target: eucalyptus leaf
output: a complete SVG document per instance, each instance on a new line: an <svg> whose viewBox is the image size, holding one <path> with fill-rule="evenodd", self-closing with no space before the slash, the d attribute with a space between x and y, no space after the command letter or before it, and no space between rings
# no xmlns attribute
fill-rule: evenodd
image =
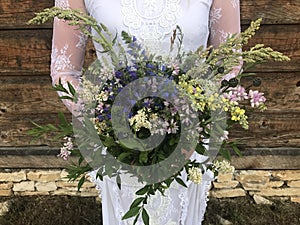
<svg viewBox="0 0 300 225"><path fill-rule="evenodd" d="M149 216L145 208L143 208L142 213L142 218L145 225L149 225Z"/></svg>
<svg viewBox="0 0 300 225"><path fill-rule="evenodd" d="M137 195L144 195L148 192L150 187L147 185L137 191L136 194Z"/></svg>
<svg viewBox="0 0 300 225"><path fill-rule="evenodd" d="M125 215L121 218L124 220L135 216L139 214L141 208L139 207L134 207L130 209L129 209L127 213L125 213Z"/></svg>
<svg viewBox="0 0 300 225"><path fill-rule="evenodd" d="M138 197L140 198L136 198L132 203L130 206L130 210L132 208L138 207L140 203L141 204L144 200L146 198L142 197Z"/></svg>

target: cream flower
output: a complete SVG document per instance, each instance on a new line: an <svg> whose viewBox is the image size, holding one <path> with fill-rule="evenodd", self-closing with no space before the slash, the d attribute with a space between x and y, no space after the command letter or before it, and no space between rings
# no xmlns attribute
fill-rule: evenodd
<svg viewBox="0 0 300 225"><path fill-rule="evenodd" d="M188 173L189 179L196 184L200 184L202 179L202 172L200 168L198 167L191 167L193 168L189 168Z"/></svg>
<svg viewBox="0 0 300 225"><path fill-rule="evenodd" d="M232 173L236 170L235 169L227 160L223 160L221 161L216 161L214 164L215 169L220 173Z"/></svg>

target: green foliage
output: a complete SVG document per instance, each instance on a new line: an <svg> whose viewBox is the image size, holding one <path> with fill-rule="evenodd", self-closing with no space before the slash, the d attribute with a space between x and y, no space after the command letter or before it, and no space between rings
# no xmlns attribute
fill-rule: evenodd
<svg viewBox="0 0 300 225"><path fill-rule="evenodd" d="M215 90L210 87L209 80L221 81L224 74L230 73L234 67L240 66L237 84L240 78L244 76L243 71L244 70L269 60L282 61L287 61L289 58L274 50L261 44L256 45L248 50L240 51L260 27L261 19L251 23L247 30L239 35L232 35L216 49L210 47L206 49L200 47L195 53L182 53L181 49L184 35L179 27L175 30L171 39L171 52L175 49L173 44L178 43L176 60L180 62L182 67L178 76L173 79L187 90L187 95L191 100L194 108L201 107L199 118L202 138L214 138L222 133L222 128L216 126L217 134L211 134L214 119L210 112L221 102L211 100L214 95L228 90L230 83L227 88ZM99 142L99 138L110 154L120 161L135 166L143 166L155 164L169 157L179 142L180 134L167 135L162 144L154 149L146 151L147 147L142 145L138 140L120 143L115 135L110 121L105 123L107 130L95 133L95 127L101 129L90 117L83 117L83 128L81 132L85 134L77 139L79 149L90 149L95 159L99 160L99 165L103 165L96 174L101 180L105 176L116 177L120 189L122 181L119 172L120 168L112 163L104 157L99 155L99 151L92 151ZM70 25L77 26L85 35L101 45L104 53L108 55L114 71L124 72L124 69L120 68L120 59L125 64L129 60L123 46L117 42L117 35L113 36L105 25L97 23L95 19L76 10L64 9L53 7L36 14L36 17L29 21L29 24L39 24L51 20L55 17L66 20ZM160 182L151 185L147 184L136 192L137 197L123 217L125 219L135 217L134 224L142 217L143 224L147 225L151 223L148 213L144 207L150 197L158 192L164 194L165 190L175 181L181 185L187 187L180 175L184 169L187 173L189 168L196 167L203 169L202 165L194 161L186 160L186 164L170 177L166 177L160 174L163 178ZM164 72L158 69L164 61L161 56L151 55L144 61L143 48L133 48L129 45L134 43L134 38L124 31L120 34L124 42L139 62L138 67L143 69L136 70L138 78L147 76L149 61L153 67L150 72L159 76L167 75L171 78L173 70L169 68ZM57 139L66 136L74 137L72 124L68 122L63 114L59 112L58 116L60 124L55 126L51 124L41 125L34 123L35 127L27 133L37 138L50 133L55 133ZM79 179L78 186L78 191L85 181L85 174L95 169L84 161L84 157L79 150L74 149L72 153L79 157L78 163L70 166L68 178L74 181ZM75 89L68 81L66 88L60 79L58 84L53 89L64 94L61 98L75 102L79 101ZM227 159L231 158L230 149L238 155L242 155L235 142L229 144L224 142L221 147L220 154ZM195 150L200 154L208 155L205 143L200 139ZM96 64L90 69L98 74L101 66L111 64L103 56L102 63ZM132 167L125 172L137 177L140 182L142 178L139 170ZM149 132L146 128L133 132L139 137L146 138ZM235 109L235 105L226 105L229 111ZM183 160L184 155L180 153L177 160ZM97 35L93 35L88 27L93 28ZM149 171L148 175L157 174L157 171ZM124 81L130 83L130 76L128 75ZM197 97L194 90L200 89ZM245 129L248 124L241 124ZM214 94L204 93L208 90ZM206 84L208 88L201 90ZM188 70L186 74L182 71ZM241 58L244 63L241 65Z"/></svg>

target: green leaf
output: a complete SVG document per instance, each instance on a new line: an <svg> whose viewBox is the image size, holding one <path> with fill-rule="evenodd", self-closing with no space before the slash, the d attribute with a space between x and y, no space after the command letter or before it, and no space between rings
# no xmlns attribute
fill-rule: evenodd
<svg viewBox="0 0 300 225"><path fill-rule="evenodd" d="M122 162L126 157L131 155L133 153L129 152L125 152L121 153L118 157L118 160Z"/></svg>
<svg viewBox="0 0 300 225"><path fill-rule="evenodd" d="M144 187L137 191L136 194L137 195L145 195L149 190L149 186L144 186Z"/></svg>
<svg viewBox="0 0 300 225"><path fill-rule="evenodd" d="M78 165L82 165L80 164L84 161L84 157L82 157L82 155L81 155L78 160Z"/></svg>
<svg viewBox="0 0 300 225"><path fill-rule="evenodd" d="M138 214L133 222L133 225L135 225L137 223L139 216Z"/></svg>
<svg viewBox="0 0 300 225"><path fill-rule="evenodd" d="M130 209L133 208L137 207L139 204L143 202L145 198L143 197L138 197L140 198L136 198L132 203L130 206Z"/></svg>
<svg viewBox="0 0 300 225"><path fill-rule="evenodd" d="M73 96L75 96L76 92L75 88L73 86L70 82L67 82L68 88L70 92L72 95Z"/></svg>
<svg viewBox="0 0 300 225"><path fill-rule="evenodd" d="M115 140L111 137L106 137L104 141L102 142L104 146L109 147L115 146L116 145Z"/></svg>
<svg viewBox="0 0 300 225"><path fill-rule="evenodd" d="M231 155L229 150L227 149L222 148L220 151L221 156L229 161L231 161Z"/></svg>
<svg viewBox="0 0 300 225"><path fill-rule="evenodd" d="M243 156L241 152L238 147L234 144L232 144L232 147L234 151L238 156L242 157Z"/></svg>
<svg viewBox="0 0 300 225"><path fill-rule="evenodd" d="M116 45L115 44L117 40L118 35L116 34L113 40L112 41L112 45Z"/></svg>
<svg viewBox="0 0 300 225"><path fill-rule="evenodd" d="M139 214L141 208L139 207L133 207L135 208L131 208L122 218L122 220L124 220L135 216Z"/></svg>
<svg viewBox="0 0 300 225"><path fill-rule="evenodd" d="M142 218L145 225L149 225L149 216L146 210L143 208L142 213Z"/></svg>
<svg viewBox="0 0 300 225"><path fill-rule="evenodd" d="M68 96L60 96L59 99L64 100L62 99L69 100L73 101L73 98Z"/></svg>
<svg viewBox="0 0 300 225"><path fill-rule="evenodd" d="M116 178L117 184L119 189L121 190L121 179L120 174L117 174Z"/></svg>
<svg viewBox="0 0 300 225"><path fill-rule="evenodd" d="M187 188L187 187L183 180L182 179L177 177L177 178L174 179L181 185Z"/></svg>
<svg viewBox="0 0 300 225"><path fill-rule="evenodd" d="M169 145L172 146L177 143L177 140L175 138L171 138L169 141Z"/></svg>
<svg viewBox="0 0 300 225"><path fill-rule="evenodd" d="M69 122L67 120L65 116L62 112L58 112L58 117L61 125L65 127L70 126L71 126Z"/></svg>
<svg viewBox="0 0 300 225"><path fill-rule="evenodd" d="M144 151L142 152L140 152L139 157L139 162L142 163L146 163L148 160L148 152Z"/></svg>
<svg viewBox="0 0 300 225"><path fill-rule="evenodd" d="M85 176L84 176L79 180L78 187L78 191L80 191L80 189L85 181Z"/></svg>
<svg viewBox="0 0 300 225"><path fill-rule="evenodd" d="M123 31L121 33L122 39L126 42L124 43L128 44L132 42L132 38L131 37L127 32Z"/></svg>

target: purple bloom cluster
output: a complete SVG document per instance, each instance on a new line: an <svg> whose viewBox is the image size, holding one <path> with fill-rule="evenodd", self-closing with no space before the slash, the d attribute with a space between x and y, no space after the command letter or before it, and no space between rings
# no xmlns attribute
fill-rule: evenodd
<svg viewBox="0 0 300 225"><path fill-rule="evenodd" d="M251 104L251 107L258 107L265 103L266 99L264 96L264 93L260 92L256 90L255 91L251 90L247 93L245 89L245 88L240 85L237 86L233 88L229 88L228 91L223 94L223 96L227 99L232 102L237 102L242 101L246 99L249 99Z"/></svg>

